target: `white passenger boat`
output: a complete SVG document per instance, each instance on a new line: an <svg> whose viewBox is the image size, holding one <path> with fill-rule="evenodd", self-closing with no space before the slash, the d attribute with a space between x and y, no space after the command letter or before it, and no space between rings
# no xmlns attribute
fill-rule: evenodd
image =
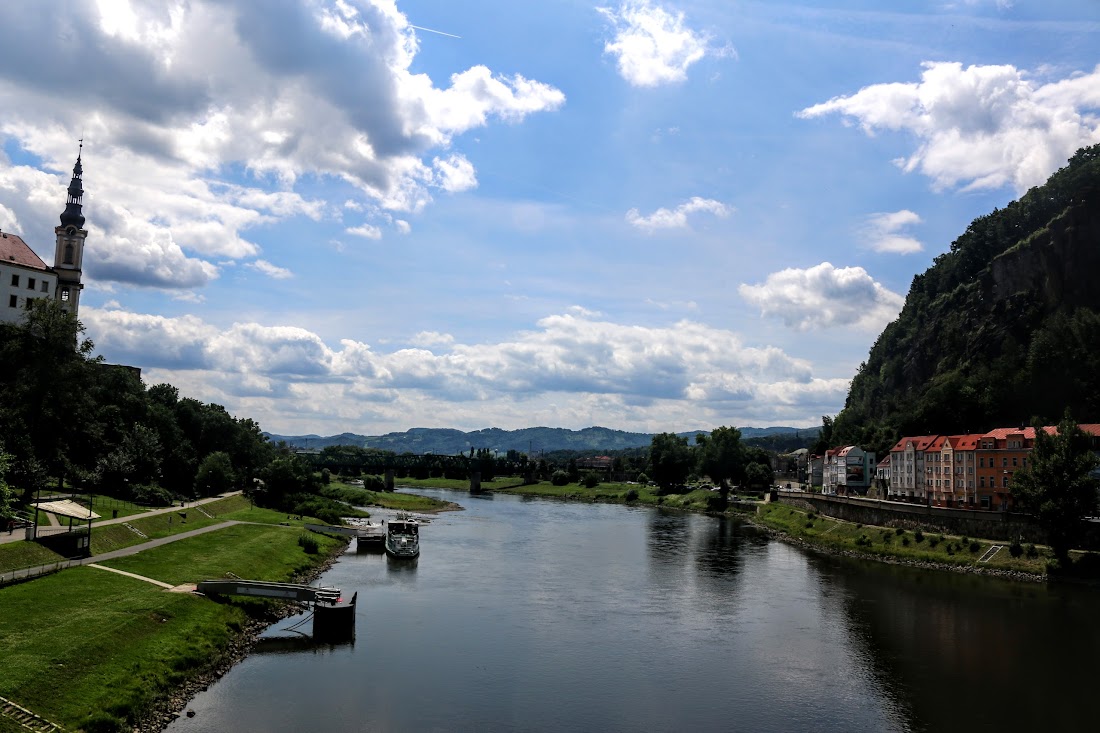
<svg viewBox="0 0 1100 733"><path fill-rule="evenodd" d="M386 521L385 551L390 557L399 558L415 558L419 556L419 523L413 519L399 518Z"/></svg>

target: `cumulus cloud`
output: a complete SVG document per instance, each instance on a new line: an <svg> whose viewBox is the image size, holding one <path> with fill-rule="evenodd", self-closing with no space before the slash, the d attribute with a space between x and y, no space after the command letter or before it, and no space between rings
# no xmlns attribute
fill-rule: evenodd
<svg viewBox="0 0 1100 733"><path fill-rule="evenodd" d="M63 0L44 0L28 7L0 3L0 44L21 63L0 66L0 93L6 101L0 139L40 159L45 172L13 165L0 157L0 174L27 195L5 199L13 220L28 228L57 218L75 153L74 137L84 130L89 247L97 240L111 259L88 258L90 277L171 288L192 288L217 276L217 258L253 259L260 248L248 238L248 229L293 217L338 218L342 209L368 211L386 222L387 211L416 212L431 202L433 190L462 191L477 186L476 170L466 157L451 148L456 135L498 120L513 123L564 104L562 91L518 74L499 74L479 64L440 83L412 69L419 45L414 28L390 0L249 2L242 0L194 0L159 3L70 3ZM332 202L306 199L296 188L303 179L342 183L356 192Z"/></svg>
<svg viewBox="0 0 1100 733"><path fill-rule="evenodd" d="M255 261L247 264L247 266L274 279L287 279L293 277L293 273L289 270L275 265L263 259L259 259Z"/></svg>
<svg viewBox="0 0 1100 733"><path fill-rule="evenodd" d="M732 209L719 201L698 197L694 197L673 209L660 208L648 216L642 216L636 207L628 211L626 215L626 221L633 226L647 233L653 233L658 230L667 229L686 229L688 225L688 215L700 212L706 212L719 217L727 217Z"/></svg>
<svg viewBox="0 0 1100 733"><path fill-rule="evenodd" d="M738 291L745 300L761 309L762 315L781 318L788 327L806 330L816 328L853 327L872 331L879 330L896 317L904 302L904 297L889 290L876 281L861 267L836 268L828 261L807 269L786 269L769 275L763 284L741 284Z"/></svg>
<svg viewBox="0 0 1100 733"><path fill-rule="evenodd" d="M874 214L868 217L863 233L865 240L870 248L878 252L886 253L909 254L922 251L923 246L920 241L904 232L907 227L921 223L921 217L908 209L895 212Z"/></svg>
<svg viewBox="0 0 1100 733"><path fill-rule="evenodd" d="M750 413L764 397L790 407L790 413L772 414L773 419L819 414L821 410L838 408L848 381L816 377L811 364L771 346L748 346L735 333L687 320L665 327L634 326L611 322L581 308L540 319L533 328L498 343L462 344L446 333L422 332L410 340L418 346L385 353L348 338L333 347L309 330L244 322L220 327L191 316L168 318L123 310L81 309L90 335L107 359L157 370L155 375L180 386L188 383L231 406L265 394L271 414L294 414L304 395L349 409L355 405L407 422L412 410L426 418L446 414L480 414L480 424L493 423L527 424L518 406L533 404L558 411L553 424L568 424L574 419L567 405L600 403L611 411L602 416L637 421L634 409L648 405L661 416L715 411L717 421L732 421L731 413Z"/></svg>
<svg viewBox="0 0 1100 733"><path fill-rule="evenodd" d="M733 49L713 47L708 36L685 26L684 12L673 12L646 0L629 0L614 8L602 7L596 9L610 22L614 36L605 43L604 53L616 57L619 74L633 86L650 87L685 81L689 67L709 54L718 56L731 55Z"/></svg>
<svg viewBox="0 0 1100 733"><path fill-rule="evenodd" d="M376 226L368 224L363 224L358 226L347 228L345 231L349 234L364 238L377 240L381 239L382 233L380 228Z"/></svg>
<svg viewBox="0 0 1100 733"><path fill-rule="evenodd" d="M810 118L836 113L857 122L868 135L880 130L904 131L913 135L920 144L909 157L895 161L905 172L916 170L931 178L936 188L990 189L1012 184L1018 193L1042 182L1080 148L1100 141L1100 67L1055 81L1041 81L1037 76L1010 65L965 66L956 62L926 62L919 82L898 82L870 85L849 96L840 96L799 111L799 117Z"/></svg>

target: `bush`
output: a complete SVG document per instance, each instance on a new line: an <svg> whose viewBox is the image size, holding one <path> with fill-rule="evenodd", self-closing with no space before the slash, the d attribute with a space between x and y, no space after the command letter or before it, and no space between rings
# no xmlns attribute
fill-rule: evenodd
<svg viewBox="0 0 1100 733"><path fill-rule="evenodd" d="M84 731L88 733L114 733L128 730L131 728L124 719L106 712L97 712L84 720L80 727Z"/></svg>
<svg viewBox="0 0 1100 733"><path fill-rule="evenodd" d="M1033 543L1028 545L1026 549L1026 553L1028 558L1033 559L1038 558L1039 554L1038 550Z"/></svg>
<svg viewBox="0 0 1100 733"><path fill-rule="evenodd" d="M160 486L152 485L139 485L131 486L131 494L133 502L142 505L164 507L173 505L173 498L170 492Z"/></svg>
<svg viewBox="0 0 1100 733"><path fill-rule="evenodd" d="M317 554L319 550L319 543L316 537L310 534L302 533L298 539L298 545L302 547L307 554Z"/></svg>
<svg viewBox="0 0 1100 733"><path fill-rule="evenodd" d="M855 545L862 547L869 547L874 543L871 539L864 534L861 534L855 541Z"/></svg>
<svg viewBox="0 0 1100 733"><path fill-rule="evenodd" d="M638 493L635 489L631 488L626 493L624 497L626 502L632 502L637 501L639 496Z"/></svg>
<svg viewBox="0 0 1100 733"><path fill-rule="evenodd" d="M1017 539L1009 547L1009 552L1013 558L1019 558L1024 553L1024 549Z"/></svg>
<svg viewBox="0 0 1100 733"><path fill-rule="evenodd" d="M583 485L587 488L594 488L600 484L600 475L594 472L587 472L583 478Z"/></svg>
<svg viewBox="0 0 1100 733"><path fill-rule="evenodd" d="M902 539L902 545L908 547L910 544L910 540L908 536L903 536Z"/></svg>
<svg viewBox="0 0 1100 733"><path fill-rule="evenodd" d="M923 533L920 529L917 529L914 534L914 538L917 543L922 543L925 537Z"/></svg>
<svg viewBox="0 0 1100 733"><path fill-rule="evenodd" d="M636 482L642 485L646 485L649 484L650 480L647 474L641 472L637 477Z"/></svg>
<svg viewBox="0 0 1100 733"><path fill-rule="evenodd" d="M942 537L931 537L929 540L930 547L935 549L941 541Z"/></svg>
<svg viewBox="0 0 1100 733"><path fill-rule="evenodd" d="M569 483L569 477L567 472L563 470L556 470L551 477L551 483L555 486L563 486Z"/></svg>
<svg viewBox="0 0 1100 733"><path fill-rule="evenodd" d="M954 547L951 543L946 546L946 553L949 555L954 555L955 553Z"/></svg>
<svg viewBox="0 0 1100 733"><path fill-rule="evenodd" d="M903 527L899 527L895 529L895 534L899 536L903 536L905 531Z"/></svg>
<svg viewBox="0 0 1100 733"><path fill-rule="evenodd" d="M810 529L814 527L814 521L811 519L805 523L805 528Z"/></svg>
<svg viewBox="0 0 1100 733"><path fill-rule="evenodd" d="M973 554L977 553L981 549L981 545L977 540L969 542L969 551Z"/></svg>
<svg viewBox="0 0 1100 733"><path fill-rule="evenodd" d="M855 525L857 529L859 529L863 527L862 523L858 523Z"/></svg>

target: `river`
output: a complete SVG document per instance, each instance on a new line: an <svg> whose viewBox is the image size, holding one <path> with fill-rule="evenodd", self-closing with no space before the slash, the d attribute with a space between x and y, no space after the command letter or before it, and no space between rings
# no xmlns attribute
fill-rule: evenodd
<svg viewBox="0 0 1100 733"><path fill-rule="evenodd" d="M838 559L810 553L760 535L738 521L641 507L579 504L501 495L481 497L420 491L466 505L467 511L440 514L421 530L422 557L414 564L390 561L383 555L355 553L354 544L320 582L359 594L354 644L313 646L289 630L295 618L273 626L255 652L188 705L195 717L181 717L166 730L174 733L340 731L971 731L1096 730L1096 668L1100 655L1100 591L1026 584Z"/></svg>

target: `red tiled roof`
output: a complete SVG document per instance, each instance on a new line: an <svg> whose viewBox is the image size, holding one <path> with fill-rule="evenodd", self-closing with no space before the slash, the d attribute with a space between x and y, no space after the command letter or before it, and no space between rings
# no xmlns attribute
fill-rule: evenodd
<svg viewBox="0 0 1100 733"><path fill-rule="evenodd" d="M886 467L890 467L891 463L890 458L887 456L880 461L876 466L880 468Z"/></svg>
<svg viewBox="0 0 1100 733"><path fill-rule="evenodd" d="M947 436L936 436L928 445L925 450L932 450L937 451L942 450L943 446L947 441Z"/></svg>
<svg viewBox="0 0 1100 733"><path fill-rule="evenodd" d="M986 433L981 437L992 438L999 440L1005 440L1010 435L1021 435L1026 439L1033 440L1035 437L1035 429L1031 426L1022 428L997 428Z"/></svg>
<svg viewBox="0 0 1100 733"><path fill-rule="evenodd" d="M924 436L908 436L901 438L897 444L890 451L904 451L907 443L913 441L915 450L919 451L923 451L939 436L933 435L928 435Z"/></svg>
<svg viewBox="0 0 1100 733"><path fill-rule="evenodd" d="M949 436L948 439L955 450L976 450L982 435L972 434Z"/></svg>
<svg viewBox="0 0 1100 733"><path fill-rule="evenodd" d="M18 235L7 233L0 233L0 262L17 264L23 267L46 271L50 269Z"/></svg>

